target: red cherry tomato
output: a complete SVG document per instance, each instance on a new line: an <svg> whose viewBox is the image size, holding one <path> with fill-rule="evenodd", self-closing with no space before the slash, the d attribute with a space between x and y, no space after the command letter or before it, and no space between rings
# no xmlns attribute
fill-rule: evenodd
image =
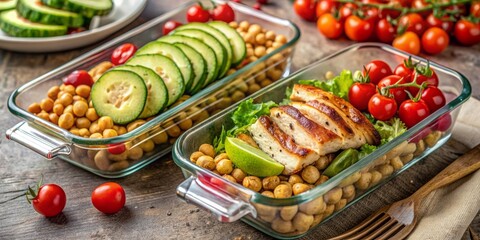
<svg viewBox="0 0 480 240"><path fill-rule="evenodd" d="M376 87L374 84L370 83L354 83L350 88L349 90L348 97L350 103L356 108L361 111L364 111L368 109L368 104L370 99L376 92Z"/></svg>
<svg viewBox="0 0 480 240"><path fill-rule="evenodd" d="M448 17L437 18L434 14L430 14L426 19L426 23L428 28L434 27L438 27L442 29L446 32L451 34L454 28L454 22L448 19Z"/></svg>
<svg viewBox="0 0 480 240"><path fill-rule="evenodd" d="M411 7L414 9L423 9L429 6L429 2L428 4L425 0L413 0L411 3ZM428 16L432 11L430 10L426 10L419 13L419 14L424 17Z"/></svg>
<svg viewBox="0 0 480 240"><path fill-rule="evenodd" d="M402 16L399 21L399 26L406 26L406 31L410 31L415 33L418 36L422 36L427 27L425 22L422 17L422 16L416 13L409 13L409 14Z"/></svg>
<svg viewBox="0 0 480 240"><path fill-rule="evenodd" d="M77 70L67 75L69 76L64 77L62 80L65 85L72 85L76 87L78 87L80 85L86 85L91 86L95 83L94 82L92 78L88 72L84 70Z"/></svg>
<svg viewBox="0 0 480 240"><path fill-rule="evenodd" d="M333 13L334 9L337 7L337 3L333 0L321 0L317 3L316 8L316 16L319 17L326 13Z"/></svg>
<svg viewBox="0 0 480 240"><path fill-rule="evenodd" d="M385 96L383 96L378 93L375 93L370 99L368 104L368 108L369 112L374 118L378 120L385 121L390 119L394 116L397 111L397 105L396 101L392 98L389 98Z"/></svg>
<svg viewBox="0 0 480 240"><path fill-rule="evenodd" d="M428 86L422 93L421 99L423 100L428 107L431 113L435 112L437 110L442 107L446 104L446 100L444 95L442 91L440 89L435 86Z"/></svg>
<svg viewBox="0 0 480 240"><path fill-rule="evenodd" d="M310 21L315 21L316 17L315 15L316 7L316 2L312 0L295 0L295 1L293 5L295 13L305 20Z"/></svg>
<svg viewBox="0 0 480 240"><path fill-rule="evenodd" d="M340 8L339 12L341 20L345 20L354 13L352 12L358 8L357 5L356 5L352 3L347 3L340 7Z"/></svg>
<svg viewBox="0 0 480 240"><path fill-rule="evenodd" d="M92 192L91 199L92 203L96 209L106 214L112 214L116 213L121 210L124 206L126 201L125 191L119 184L112 182L108 182L103 184L102 184L95 188L96 189Z"/></svg>
<svg viewBox="0 0 480 240"><path fill-rule="evenodd" d="M328 38L332 39L336 39L340 37L343 33L343 23L336 19L335 18L331 13L326 13L322 15L321 15L317 21L317 28L322 34Z"/></svg>
<svg viewBox="0 0 480 240"><path fill-rule="evenodd" d="M126 151L126 147L125 144L121 143L117 143L119 144L109 144L107 149L109 153L116 155L121 154Z"/></svg>
<svg viewBox="0 0 480 240"><path fill-rule="evenodd" d="M390 86L396 84L401 84L406 83L405 79L399 76L395 75L391 75L382 79L378 84L378 86L380 90L384 88L385 87ZM406 100L408 96L406 92L406 88L404 87L397 87L393 88L389 89L390 94L392 94L397 104L398 105L399 105L404 101Z"/></svg>
<svg viewBox="0 0 480 240"><path fill-rule="evenodd" d="M210 15L209 11L205 9L201 6L200 5L196 5L191 7L187 10L187 15L186 17L188 22L205 22L209 21L210 17Z"/></svg>
<svg viewBox="0 0 480 240"><path fill-rule="evenodd" d="M354 15L350 15L345 21L345 32L348 38L355 41L365 41L369 39L371 37L374 30L374 27L371 21L366 20Z"/></svg>
<svg viewBox="0 0 480 240"><path fill-rule="evenodd" d="M55 184L45 184L39 188L38 192L33 195L26 194L32 197L31 202L35 210L39 213L47 217L52 217L57 215L62 212L66 204L66 195L63 189L59 186Z"/></svg>
<svg viewBox="0 0 480 240"><path fill-rule="evenodd" d="M423 100L418 100L420 101L416 102L410 99L405 101L400 105L398 113L401 121L404 122L408 129L409 128L410 128L424 119L430 115L430 111L429 111L428 107Z"/></svg>
<svg viewBox="0 0 480 240"><path fill-rule="evenodd" d="M424 82L428 83L429 86L438 86L439 82L438 77L434 70L432 69L431 68L432 74L430 77L420 74L417 73L416 83L419 84L423 84ZM419 90L418 88L414 87L410 87L409 89L410 93L414 96L416 96ZM415 80L414 79L414 75L412 73L411 77L411 81Z"/></svg>
<svg viewBox="0 0 480 240"><path fill-rule="evenodd" d="M164 24L162 31L163 35L167 35L172 31L178 27L182 25L182 23L176 21L170 20Z"/></svg>
<svg viewBox="0 0 480 240"><path fill-rule="evenodd" d="M422 45L422 49L426 52L430 54L437 54L442 52L443 51L448 47L449 43L449 37L447 33L442 29L437 27L433 27L426 30L421 39Z"/></svg>
<svg viewBox="0 0 480 240"><path fill-rule="evenodd" d="M469 46L476 44L480 42L480 23L473 23L469 21L464 19L461 19L455 24L454 35L459 43L460 42L462 45Z"/></svg>
<svg viewBox="0 0 480 240"><path fill-rule="evenodd" d="M365 65L362 73L364 77L365 76L368 70L368 75L371 83L375 84L376 85L377 84L385 77L392 75L392 71L389 65L385 62L381 60L373 60L366 65Z"/></svg>
<svg viewBox="0 0 480 240"><path fill-rule="evenodd" d="M125 43L114 50L111 57L111 62L115 65L119 65L123 64L133 56L137 50L137 48L134 44L130 43Z"/></svg>
<svg viewBox="0 0 480 240"><path fill-rule="evenodd" d="M396 66L398 67L396 67L393 71L393 74L404 78L406 82L411 82L411 77L414 71L414 67L412 66L406 66L405 61Z"/></svg>
<svg viewBox="0 0 480 240"><path fill-rule="evenodd" d="M268 0L257 0L256 2L260 4L268 4Z"/></svg>
<svg viewBox="0 0 480 240"><path fill-rule="evenodd" d="M446 114L441 116L440 118L435 121L432 127L433 130L442 131L444 131L443 132L448 130L452 124L452 118L450 114L451 113L446 113Z"/></svg>
<svg viewBox="0 0 480 240"><path fill-rule="evenodd" d="M386 19L382 19L378 21L376 25L375 31L377 38L382 42L391 44L390 43L394 40L396 31L396 28Z"/></svg>
<svg viewBox="0 0 480 240"><path fill-rule="evenodd" d="M480 18L480 1L475 1L471 3L470 8L470 15L471 15L478 18L479 16Z"/></svg>
<svg viewBox="0 0 480 240"><path fill-rule="evenodd" d="M403 34L399 36L396 37L393 41L392 45L396 48L402 50L406 52L414 55L418 55L420 52L420 39L415 33L408 31Z"/></svg>
<svg viewBox="0 0 480 240"><path fill-rule="evenodd" d="M234 21L235 19L235 14L232 8L226 3L224 4L220 4L215 7L212 12L212 19L214 20L223 21L228 23Z"/></svg>
<svg viewBox="0 0 480 240"><path fill-rule="evenodd" d="M262 4L258 3L256 3L251 7L257 10L261 11L261 8Z"/></svg>

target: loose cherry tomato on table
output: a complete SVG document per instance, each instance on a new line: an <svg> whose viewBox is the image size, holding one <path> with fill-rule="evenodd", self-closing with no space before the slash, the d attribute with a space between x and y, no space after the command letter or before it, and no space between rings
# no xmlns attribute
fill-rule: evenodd
<svg viewBox="0 0 480 240"><path fill-rule="evenodd" d="M365 41L369 39L372 35L374 28L373 23L365 19L361 19L360 17L354 15L350 15L345 21L345 32L348 38L355 41Z"/></svg>
<svg viewBox="0 0 480 240"><path fill-rule="evenodd" d="M427 28L436 27L443 29L445 32L450 33L453 31L454 27L454 22L452 21L447 17L437 18L434 14L430 14L426 19Z"/></svg>
<svg viewBox="0 0 480 240"><path fill-rule="evenodd" d="M395 37L396 29L387 19L380 19L377 23L375 29L375 33L377 37L381 42L388 43L392 43Z"/></svg>
<svg viewBox="0 0 480 240"><path fill-rule="evenodd" d="M425 89L424 89L422 93L421 100L423 100L428 107L431 113L435 112L437 110L442 107L446 104L446 100L445 97L443 93L440 89L435 86L430 86Z"/></svg>
<svg viewBox="0 0 480 240"><path fill-rule="evenodd" d="M408 31L397 37L393 40L392 46L396 48L404 51L414 55L418 55L420 52L420 39L415 33Z"/></svg>
<svg viewBox="0 0 480 240"><path fill-rule="evenodd" d="M454 35L458 42L460 42L462 45L469 46L479 43L480 43L480 23L474 23L470 21L463 19L461 19L455 24Z"/></svg>
<svg viewBox="0 0 480 240"><path fill-rule="evenodd" d="M332 39L336 39L340 37L343 33L343 23L338 20L330 13L326 13L322 15L321 15L317 21L317 28L322 34L328 38Z"/></svg>
<svg viewBox="0 0 480 240"><path fill-rule="evenodd" d="M316 5L316 16L319 17L326 13L333 13L333 12L337 7L337 3L333 0L320 0Z"/></svg>
<svg viewBox="0 0 480 240"><path fill-rule="evenodd" d="M312 0L295 0L294 5L293 3L294 10L297 14L298 15L305 20L310 21L315 21L316 17L316 2Z"/></svg>
<svg viewBox="0 0 480 240"><path fill-rule="evenodd" d="M385 62L381 60L373 60L363 67L365 68L364 69L362 73L363 76L366 76L368 71L368 77L369 75L370 82L376 85L377 84L385 77L392 75L392 71L389 65Z"/></svg>
<svg viewBox="0 0 480 240"><path fill-rule="evenodd" d="M394 85L395 84L402 84L407 83L404 78L401 77L396 75L391 75L384 78L378 83L379 91L382 91L383 88ZM406 88L404 87L394 87L389 89L389 93L394 96L393 97L398 105L399 105L404 101L406 100L408 96L406 92Z"/></svg>
<svg viewBox="0 0 480 240"><path fill-rule="evenodd" d="M480 17L480 1L475 1L471 3L470 8L470 15L474 17Z"/></svg>
<svg viewBox="0 0 480 240"><path fill-rule="evenodd" d="M385 121L390 119L396 114L398 105L397 104L395 100L395 99L384 96L378 93L375 93L370 99L368 105L368 110L371 115L376 119L378 120Z"/></svg>
<svg viewBox="0 0 480 240"><path fill-rule="evenodd" d="M176 21L170 20L164 24L162 31L163 35L167 35L172 31L178 27L182 25L182 23Z"/></svg>
<svg viewBox="0 0 480 240"><path fill-rule="evenodd" d="M124 206L126 201L125 191L124 191L123 187L116 183L112 182L108 182L103 184L102 184L95 188L96 189L92 192L91 199L92 203L96 209L106 214L112 214L116 213L121 210Z"/></svg>
<svg viewBox="0 0 480 240"><path fill-rule="evenodd" d="M356 108L361 111L364 111L368 109L368 104L371 97L375 94L376 94L376 86L372 83L359 83L357 82L352 85L349 90L348 97L350 103Z"/></svg>
<svg viewBox="0 0 480 240"><path fill-rule="evenodd" d="M190 7L187 11L187 15L186 17L188 22L208 22L210 18L210 14L208 10L204 9L201 5L197 5Z"/></svg>
<svg viewBox="0 0 480 240"><path fill-rule="evenodd" d="M234 21L235 19L235 14L232 8L226 3L224 4L220 4L215 7L212 11L212 13L211 15L213 20L223 21L228 23Z"/></svg>
<svg viewBox="0 0 480 240"><path fill-rule="evenodd" d="M400 120L409 128L413 127L413 126L421 121L430 115L430 112L427 105L423 100L415 101L410 99L405 101L400 105L398 112Z"/></svg>
<svg viewBox="0 0 480 240"><path fill-rule="evenodd" d="M425 22L422 17L422 16L416 13L409 13L409 14L402 16L399 21L399 26L404 26L406 27L406 31L410 31L415 33L418 36L422 36L427 27Z"/></svg>
<svg viewBox="0 0 480 240"><path fill-rule="evenodd" d="M78 70L74 71L62 79L63 83L66 85L72 85L76 87L78 87L80 85L86 85L91 86L95 83L94 82L92 78L88 72L84 70Z"/></svg>
<svg viewBox="0 0 480 240"><path fill-rule="evenodd" d="M59 186L55 184L46 184L42 186L35 190L29 187L29 189L27 192L27 199L33 206L36 211L41 214L47 217L52 217L57 215L62 212L66 204L66 195L63 189Z"/></svg>
<svg viewBox="0 0 480 240"><path fill-rule="evenodd" d="M125 43L118 47L114 50L111 56L111 62L115 65L119 65L123 64L133 56L137 50L137 48L134 44L130 43Z"/></svg>
<svg viewBox="0 0 480 240"><path fill-rule="evenodd" d="M442 29L437 27L433 27L428 29L427 29L422 36L421 40L422 44L422 49L426 52L430 54L436 54L440 53L446 49L448 47L449 43L449 37L447 33Z"/></svg>

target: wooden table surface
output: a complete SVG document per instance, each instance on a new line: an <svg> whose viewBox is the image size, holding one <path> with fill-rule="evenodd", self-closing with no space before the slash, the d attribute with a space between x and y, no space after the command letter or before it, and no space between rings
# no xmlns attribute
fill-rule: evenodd
<svg viewBox="0 0 480 240"><path fill-rule="evenodd" d="M124 186L127 196L127 203L124 209L115 215L107 216L94 209L90 202L90 194L95 187L108 180L92 174L60 160L47 161L37 154L18 144L1 137L0 144L0 239L173 239L268 239L269 237L240 221L228 224L218 222L208 213L184 202L177 198L175 192L176 186L184 180L180 170L168 156L127 177L114 180ZM353 226L376 209L383 205L405 197L412 193L458 156L469 149L451 139L447 144L426 159L371 194L349 209L353 212L360 212L360 216L353 217L346 211L316 230L305 238L320 239L337 234L341 231ZM65 63L98 45L98 44L75 50L45 54L18 53L0 50L0 130L2 134L20 120L7 111L7 98L12 91L28 81ZM329 41L319 35L314 25L300 20L293 12L289 1L271 1L270 5L264 7L264 11L279 16L287 18L298 24L302 32L302 37L297 45L292 68L297 69L351 44L350 40ZM67 193L67 205L62 214L54 218L44 218L35 212L22 195L28 185L37 181L43 173L46 182L60 184ZM480 46L462 47L456 45L450 47L443 53L429 59L462 72L473 84L473 96L479 98L480 94L477 90L480 85ZM150 0L146 9L139 18L121 32L124 32L180 4L185 0L173 1ZM471 225L471 231L466 232L462 239L479 239L480 214ZM400 188L396 187L401 182L407 182L407 186ZM245 1L252 6L254 1Z"/></svg>

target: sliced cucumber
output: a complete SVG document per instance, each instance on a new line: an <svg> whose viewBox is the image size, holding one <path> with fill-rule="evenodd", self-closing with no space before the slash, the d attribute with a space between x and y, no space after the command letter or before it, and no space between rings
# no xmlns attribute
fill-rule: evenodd
<svg viewBox="0 0 480 240"><path fill-rule="evenodd" d="M38 23L34 23L27 20L18 15L16 10L3 11L5 12L0 13L0 29L7 34L11 36L18 37L48 37L65 35L68 30L66 26L52 25L47 25Z"/></svg>
<svg viewBox="0 0 480 240"><path fill-rule="evenodd" d="M191 63L190 61L184 53L184 52L172 44L169 43L153 41L145 45L136 51L135 55L155 54L159 54L167 57L173 60L182 73L182 76L185 82L185 88L188 93L191 89L193 80L193 73Z"/></svg>
<svg viewBox="0 0 480 240"><path fill-rule="evenodd" d="M122 125L134 121L143 111L147 97L147 88L142 78L137 74L131 71L121 70L110 70L103 74L95 83L92 87L91 94L92 103L96 111L99 116L110 116L114 123Z"/></svg>
<svg viewBox="0 0 480 240"><path fill-rule="evenodd" d="M63 25L71 27L79 27L83 25L84 21L83 16L78 14L67 11L57 9L46 6L42 4L40 0L18 0L17 6L17 10L20 15L25 18L31 21L45 24L50 25Z"/></svg>
<svg viewBox="0 0 480 240"><path fill-rule="evenodd" d="M163 80L167 88L168 92L168 101L167 106L169 106L177 101L179 97L183 95L185 88L184 81L181 73L179 69L173 61L169 58L159 54L148 54L144 55L135 56L125 63L128 65L138 65L146 67L151 69L159 75Z"/></svg>
<svg viewBox="0 0 480 240"><path fill-rule="evenodd" d="M183 43L175 43L174 45L181 49L190 60L192 64L193 73L194 77L190 91L187 92L191 95L192 95L199 91L203 86L203 84L207 78L207 65L205 60L202 56L201 54L191 47Z"/></svg>
<svg viewBox="0 0 480 240"><path fill-rule="evenodd" d="M103 16L109 14L113 8L113 4L112 0L66 0L65 2L64 9L74 12L78 13L88 18L92 18L94 16Z"/></svg>
<svg viewBox="0 0 480 240"><path fill-rule="evenodd" d="M17 1L18 0L0 0L0 12L3 11L13 9L15 8Z"/></svg>
<svg viewBox="0 0 480 240"><path fill-rule="evenodd" d="M220 31L226 36L230 43L232 47L233 51L233 56L232 63L233 65L237 65L241 63L244 59L246 55L246 45L244 40L240 34L226 23L221 21L213 21L208 23L210 26L215 28Z"/></svg>
<svg viewBox="0 0 480 240"><path fill-rule="evenodd" d="M62 9L65 5L66 0L41 0L43 4L53 8Z"/></svg>
<svg viewBox="0 0 480 240"><path fill-rule="evenodd" d="M215 53L212 48L207 45L201 41L197 39L178 35L169 35L158 39L157 41L172 43L183 43L193 48L200 53L202 57L203 57L207 64L207 77L203 83L202 87L206 86L208 83L214 81L217 74L218 74L219 68L218 70L217 58L215 57Z"/></svg>
<svg viewBox="0 0 480 240"><path fill-rule="evenodd" d="M225 75L230 68L232 63L233 56L233 52L232 47L229 41L223 33L205 23L194 22L178 27L175 31L180 31L186 29L196 29L201 30L210 34L221 43L224 48L225 48L227 57L226 58L226 62L224 67L222 71L220 71L218 78L219 78Z"/></svg>
<svg viewBox="0 0 480 240"><path fill-rule="evenodd" d="M173 35L177 35L190 37L195 38L203 42L212 48L215 53L217 60L218 73L212 81L218 79L226 64L226 51L222 45L213 36L201 30L195 29L186 29L179 31L175 31ZM211 82L206 83L210 85Z"/></svg>
<svg viewBox="0 0 480 240"><path fill-rule="evenodd" d="M168 92L166 87L161 77L152 70L148 68L141 66L122 65L114 69L116 70L126 70L134 72L140 76L143 80L147 88L147 99L143 111L138 118L147 118L151 116L155 115L161 111L166 105L168 101Z"/></svg>

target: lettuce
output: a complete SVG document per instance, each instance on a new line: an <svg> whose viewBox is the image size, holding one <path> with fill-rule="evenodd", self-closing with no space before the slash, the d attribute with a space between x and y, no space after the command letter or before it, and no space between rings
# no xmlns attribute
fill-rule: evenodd
<svg viewBox="0 0 480 240"><path fill-rule="evenodd" d="M329 80L324 81L320 80L300 80L298 84L310 85L332 93L348 101L348 93L351 86L354 82L352 72L348 70L343 70L339 75Z"/></svg>
<svg viewBox="0 0 480 240"><path fill-rule="evenodd" d="M405 125L399 118L395 117L387 121L377 121L374 125L375 128L379 133L382 139L381 141L381 145L382 145L392 140L407 131L407 129Z"/></svg>

